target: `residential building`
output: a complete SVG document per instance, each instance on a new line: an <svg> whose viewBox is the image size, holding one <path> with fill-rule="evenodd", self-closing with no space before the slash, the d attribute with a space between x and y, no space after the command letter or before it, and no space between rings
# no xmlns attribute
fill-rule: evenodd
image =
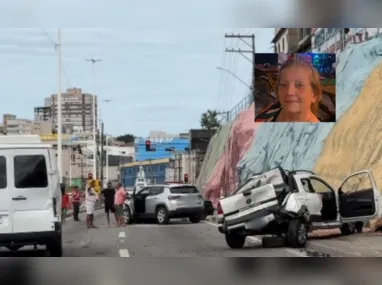
<svg viewBox="0 0 382 285"><path fill-rule="evenodd" d="M6 130L6 134L9 135L29 135L34 134L34 122L31 120L14 118L16 119L7 120Z"/></svg>
<svg viewBox="0 0 382 285"><path fill-rule="evenodd" d="M351 43L359 43L367 40L380 34L380 28L311 28L312 38L312 52L329 53L339 53L344 50L347 45Z"/></svg>
<svg viewBox="0 0 382 285"><path fill-rule="evenodd" d="M299 46L299 29L295 28L276 28L275 31L275 35L271 43L274 44L274 49L275 53L292 53L297 51Z"/></svg>
<svg viewBox="0 0 382 285"><path fill-rule="evenodd" d="M311 28L299 28L298 31L298 47L296 52L302 53L307 52L311 50L311 43L312 45L311 37L312 33L311 32Z"/></svg>
<svg viewBox="0 0 382 285"><path fill-rule="evenodd" d="M62 93L61 103L62 111L62 125L65 130L64 132L68 133L72 132L74 128L78 127L82 128L85 132L93 132L93 119L95 116L96 124L96 130L98 127L98 108L97 97L87 93L83 93L81 88L71 88L66 90L66 92ZM45 99L45 106L35 108L35 114L44 120L52 119L53 126L57 126L57 115L58 109L57 94L54 94ZM93 100L95 100L95 110L93 107Z"/></svg>

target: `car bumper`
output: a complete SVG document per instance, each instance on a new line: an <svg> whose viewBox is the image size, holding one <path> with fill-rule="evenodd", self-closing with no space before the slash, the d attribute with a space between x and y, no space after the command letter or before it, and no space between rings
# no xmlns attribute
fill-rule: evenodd
<svg viewBox="0 0 382 285"><path fill-rule="evenodd" d="M42 232L20 233L0 234L0 246L10 246L8 245L18 246L33 245L37 244L42 245L46 244L52 240L57 238L61 236L61 226L57 223L55 231Z"/></svg>
<svg viewBox="0 0 382 285"><path fill-rule="evenodd" d="M180 208L173 210L169 211L169 214L170 218L180 218L197 215L203 216L202 215L204 212L204 208L202 207L197 207L193 208Z"/></svg>

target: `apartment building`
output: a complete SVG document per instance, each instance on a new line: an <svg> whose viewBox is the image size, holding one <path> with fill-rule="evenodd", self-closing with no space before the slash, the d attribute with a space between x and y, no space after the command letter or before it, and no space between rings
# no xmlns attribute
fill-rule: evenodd
<svg viewBox="0 0 382 285"><path fill-rule="evenodd" d="M293 28L276 28L275 31L275 35L271 43L274 44L274 49L275 53L292 53L297 51L299 47L299 29Z"/></svg>
<svg viewBox="0 0 382 285"><path fill-rule="evenodd" d="M16 118L15 119L7 120L6 130L6 134L9 135L26 135L35 134L36 128L34 124L34 121L26 119L22 119ZM39 130L37 130L38 132L39 134Z"/></svg>
<svg viewBox="0 0 382 285"><path fill-rule="evenodd" d="M66 92L62 93L61 99L62 117L62 122L63 128L72 130L76 128L80 128L87 132L93 132L93 119L95 116L96 122L96 130L98 121L97 112L98 108L97 97L91 94L83 93L81 88L71 88L66 90ZM45 106L35 108L35 116L39 116L40 119L51 120L54 127L57 126L57 121L58 105L57 94L54 94L49 97L45 98ZM95 110L93 110L93 100L95 100Z"/></svg>
<svg viewBox="0 0 382 285"><path fill-rule="evenodd" d="M312 38L312 52L331 53L339 53L344 50L347 45L351 43L359 43L367 40L380 34L380 28L311 28Z"/></svg>

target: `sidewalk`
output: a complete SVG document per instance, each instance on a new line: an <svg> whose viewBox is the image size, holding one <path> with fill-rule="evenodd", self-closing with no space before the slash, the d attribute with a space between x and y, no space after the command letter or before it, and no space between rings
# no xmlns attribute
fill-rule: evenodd
<svg viewBox="0 0 382 285"><path fill-rule="evenodd" d="M382 233L376 232L366 231L360 234L355 234L347 236L341 236L340 231L338 230L320 230L312 233L308 242L307 250L314 251L332 257L382 257Z"/></svg>

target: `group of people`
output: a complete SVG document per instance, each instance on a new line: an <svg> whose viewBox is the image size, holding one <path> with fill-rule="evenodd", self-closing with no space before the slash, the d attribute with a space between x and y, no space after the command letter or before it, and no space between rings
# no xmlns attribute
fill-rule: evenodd
<svg viewBox="0 0 382 285"><path fill-rule="evenodd" d="M94 216L97 203L102 199L104 203L104 208L108 225L110 228L110 213L114 214L116 222L118 227L124 227L126 226L123 215L123 205L127 195L126 192L120 183L118 183L117 188L113 188L111 182L108 182L107 187L100 192L100 198L95 189L95 181L93 180L85 186L85 191L81 192L77 186L72 187L72 194L71 203L69 196L65 191L65 185L61 184L62 200L62 220L64 224L67 215L67 211L73 206L73 217L74 221L80 221L79 217L80 207L83 202L85 206L87 215L86 222L87 228L97 228L94 224Z"/></svg>

